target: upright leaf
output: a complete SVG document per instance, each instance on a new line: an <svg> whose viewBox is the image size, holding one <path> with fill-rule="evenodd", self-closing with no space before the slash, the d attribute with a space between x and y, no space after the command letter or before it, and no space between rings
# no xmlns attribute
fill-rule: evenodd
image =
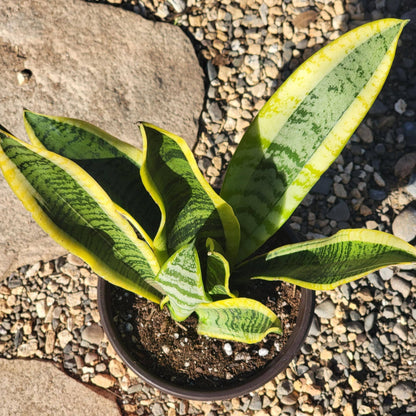
<svg viewBox="0 0 416 416"><path fill-rule="evenodd" d="M259 342L268 334L272 332L282 334L281 323L278 317L268 308L261 303L255 300L246 298L233 298L200 305L196 310L199 320L197 329L199 334L217 338L248 343L254 343Z"/></svg>
<svg viewBox="0 0 416 416"><path fill-rule="evenodd" d="M46 150L29 145L0 130L0 167L8 183L25 207L42 228L63 247L85 260L97 273L110 282L159 303L162 297L159 291L149 284L154 278L159 269L157 260L147 244L137 238L129 223L120 216L110 198L94 180L77 165L69 160Z"/></svg>
<svg viewBox="0 0 416 416"><path fill-rule="evenodd" d="M132 222L139 230L149 244L154 237L160 224L160 213L159 209L143 185L140 175L140 169L142 162L142 151L110 135L104 131L89 123L79 120L62 117L56 117L38 114L25 110L24 115L25 126L29 137L34 145L43 147L75 162L95 179L117 205L121 207L121 211L129 218L129 214L133 218Z"/></svg>
<svg viewBox="0 0 416 416"><path fill-rule="evenodd" d="M168 303L171 313L175 320L181 321L187 318L195 309L200 304L212 301L205 293L198 253L193 242L175 252L162 267L157 276L156 283L158 287L166 296L162 304Z"/></svg>
<svg viewBox="0 0 416 416"><path fill-rule="evenodd" d="M241 264L232 277L237 280L248 279L283 280L307 288L317 290L328 290L366 275L371 272L387 266L416 263L416 248L400 239L392 235L380 231L361 229L341 230L331 237L288 245L279 248Z"/></svg>
<svg viewBox="0 0 416 416"><path fill-rule="evenodd" d="M216 194L201 174L190 150L183 139L156 127L143 123L141 128L144 144L145 159L141 171L142 179L146 188L162 210L162 224L153 243L160 259L166 259L184 245L196 239L197 246L201 244L205 245L207 238L213 238L224 248L229 258L233 259L238 249L239 239L239 225L230 206Z"/></svg>
<svg viewBox="0 0 416 416"><path fill-rule="evenodd" d="M206 264L207 262L207 266L206 279L205 284L207 292L211 295L217 295L231 297L235 297L235 295L231 292L229 288L230 268L229 264L225 257L220 253L213 248L215 247L210 247L208 250Z"/></svg>
<svg viewBox="0 0 416 416"><path fill-rule="evenodd" d="M392 63L399 36L406 22L395 19L386 19L364 25L342 36L316 53L298 68L275 93L262 109L245 134L230 163L225 179L221 195L233 208L241 226L241 242L238 260L244 260L281 227L323 173L336 158L373 103L385 80Z"/></svg>

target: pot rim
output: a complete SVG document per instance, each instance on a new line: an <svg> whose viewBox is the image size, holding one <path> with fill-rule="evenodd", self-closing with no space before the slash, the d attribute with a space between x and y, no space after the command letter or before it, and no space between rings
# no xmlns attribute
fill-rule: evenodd
<svg viewBox="0 0 416 416"><path fill-rule="evenodd" d="M258 389L287 368L302 346L310 328L314 314L315 298L315 292L301 287L301 298L300 307L294 330L283 348L278 355L252 376L234 386L218 389L199 389L195 386L181 386L162 378L150 371L143 365L135 360L123 344L112 318L112 311L110 297L111 284L100 277L98 283L98 306L102 325L109 340L116 351L127 366L145 382L165 393L170 394L176 397L189 400L200 400L207 401L224 400L238 397Z"/></svg>

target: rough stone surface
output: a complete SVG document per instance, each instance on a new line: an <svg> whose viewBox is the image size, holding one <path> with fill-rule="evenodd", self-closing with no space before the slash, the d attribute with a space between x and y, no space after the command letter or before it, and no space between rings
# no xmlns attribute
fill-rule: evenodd
<svg viewBox="0 0 416 416"><path fill-rule="evenodd" d="M179 27L146 20L134 13L105 5L88 3L77 0L61 2L57 0L1 0L0 5L0 68L2 88L0 112L0 123L18 137L25 137L22 116L23 107L39 112L84 119L131 143L140 144L140 139L136 123L141 120L151 122L184 137L191 146L195 143L204 96L203 75L191 43ZM63 255L64 251L42 232L16 198L0 174L0 278L18 266Z"/></svg>
<svg viewBox="0 0 416 416"><path fill-rule="evenodd" d="M51 363L47 362L20 360L10 360L0 359L0 389L2 393L2 401L0 411L0 415L32 415L43 416L52 415L73 416L85 415L100 416L104 414L108 416L120 416L121 413L114 398L106 397L68 376L57 368Z"/></svg>

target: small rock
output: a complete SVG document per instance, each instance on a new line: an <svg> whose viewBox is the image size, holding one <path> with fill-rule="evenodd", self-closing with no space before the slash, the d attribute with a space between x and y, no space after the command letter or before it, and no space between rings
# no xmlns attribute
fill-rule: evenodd
<svg viewBox="0 0 416 416"><path fill-rule="evenodd" d="M337 204L333 207L331 209L328 213L328 218L337 221L347 221L350 217L350 212L348 206L345 201L342 200Z"/></svg>
<svg viewBox="0 0 416 416"><path fill-rule="evenodd" d="M385 114L386 114L387 110L388 110L384 103L382 102L378 99L376 99L376 100L371 108L369 112L369 114L376 116L381 116Z"/></svg>
<svg viewBox="0 0 416 416"><path fill-rule="evenodd" d="M286 396L282 396L280 399L281 403L287 406L292 406L296 404L297 403L298 395L294 392L292 392L292 393ZM287 415L286 411L283 415Z"/></svg>
<svg viewBox="0 0 416 416"><path fill-rule="evenodd" d="M381 343L378 338L373 338L368 348L368 351L372 354L378 359L380 360L384 355L384 349Z"/></svg>
<svg viewBox="0 0 416 416"><path fill-rule="evenodd" d="M370 198L376 201L383 201L386 197L387 196L385 191L374 189L370 189L369 192L369 198Z"/></svg>
<svg viewBox="0 0 416 416"><path fill-rule="evenodd" d="M223 348L225 352L228 356L231 356L233 352L231 344L227 343L225 343L223 347Z"/></svg>
<svg viewBox="0 0 416 416"><path fill-rule="evenodd" d="M369 406L361 404L358 409L358 414L361 415L367 415L372 413L372 408Z"/></svg>
<svg viewBox="0 0 416 416"><path fill-rule="evenodd" d="M347 325L347 330L352 333L359 334L363 333L364 331L364 327L362 323L358 321L353 321L355 322L348 322Z"/></svg>
<svg viewBox="0 0 416 416"><path fill-rule="evenodd" d="M268 355L269 354L269 350L265 348L261 348L260 350L259 348L258 354L260 357L264 357Z"/></svg>
<svg viewBox="0 0 416 416"><path fill-rule="evenodd" d="M82 331L81 336L83 340L89 342L90 344L94 344L99 345L104 337L104 333L102 327L97 324L93 324L89 326L88 326Z"/></svg>
<svg viewBox="0 0 416 416"><path fill-rule="evenodd" d="M362 386L362 384L352 375L350 375L348 379L348 382L354 392L361 390Z"/></svg>
<svg viewBox="0 0 416 416"><path fill-rule="evenodd" d="M60 345L60 346L63 350L68 344L70 342L73 340L73 335L66 329L58 333L58 338Z"/></svg>
<svg viewBox="0 0 416 416"><path fill-rule="evenodd" d="M109 368L110 374L114 376L115 377L119 378L123 377L126 373L126 369L123 364L119 361L115 359L112 359L109 364Z"/></svg>
<svg viewBox="0 0 416 416"><path fill-rule="evenodd" d="M184 0L168 0L168 1L174 9L176 13L182 13L184 12L186 8L186 4Z"/></svg>
<svg viewBox="0 0 416 416"><path fill-rule="evenodd" d="M332 20L332 24L334 29L337 30L341 30L343 31L347 30L347 24L349 19L349 15L346 13L344 14L335 16Z"/></svg>
<svg viewBox="0 0 416 416"><path fill-rule="evenodd" d="M28 357L32 356L37 352L38 348L38 341L36 340L30 340L26 343L20 344L17 350L17 356L20 357Z"/></svg>
<svg viewBox="0 0 416 416"><path fill-rule="evenodd" d="M385 187L386 184L384 180L379 173L375 172L374 171L373 178L374 176L374 180L378 186L383 187Z"/></svg>
<svg viewBox="0 0 416 416"><path fill-rule="evenodd" d="M249 405L249 409L254 411L258 411L262 409L262 402L259 395L255 393L251 400Z"/></svg>
<svg viewBox="0 0 416 416"><path fill-rule="evenodd" d="M95 375L91 380L92 383L98 386L106 389L112 387L115 383L116 379L112 376L108 374L100 374L102 373Z"/></svg>
<svg viewBox="0 0 416 416"><path fill-rule="evenodd" d="M406 327L400 323L396 323L393 328L393 333L397 335L401 340L406 341L407 341L408 337L408 331L407 327Z"/></svg>
<svg viewBox="0 0 416 416"><path fill-rule="evenodd" d="M320 335L321 331L319 319L315 316L314 316L312 320L312 322L308 336L312 336L315 337Z"/></svg>
<svg viewBox="0 0 416 416"><path fill-rule="evenodd" d="M394 169L394 173L396 177L400 178L404 178L410 175L415 168L416 166L416 152L411 152L413 153L408 153L401 157L397 162Z"/></svg>
<svg viewBox="0 0 416 416"><path fill-rule="evenodd" d="M416 172L412 174L409 180L409 182L407 186L406 185L406 190L415 200L416 198Z"/></svg>
<svg viewBox="0 0 416 416"><path fill-rule="evenodd" d="M223 114L218 104L219 103L214 102L213 103L209 105L208 110L209 116L210 114L211 119L214 123L218 123L222 121L223 117Z"/></svg>
<svg viewBox="0 0 416 416"><path fill-rule="evenodd" d="M309 24L315 21L319 13L313 10L308 10L299 14L294 17L293 22L294 26L298 29L303 29L309 26Z"/></svg>
<svg viewBox="0 0 416 416"><path fill-rule="evenodd" d="M17 77L18 83L20 86L25 84L28 83L32 76L32 71L31 71L28 69L23 69L23 70L17 73Z"/></svg>
<svg viewBox="0 0 416 416"><path fill-rule="evenodd" d="M46 332L45 345L44 347L46 355L47 354L51 354L53 353L55 344L56 336L55 332L53 330L49 330Z"/></svg>
<svg viewBox="0 0 416 416"><path fill-rule="evenodd" d="M400 382L393 387L391 391L392 395L396 397L397 399L402 400L409 400L412 396L415 390L415 386L413 382L409 381L402 381L404 382Z"/></svg>
<svg viewBox="0 0 416 416"><path fill-rule="evenodd" d="M343 184L339 183L334 183L334 192L336 196L343 199L347 198L347 193Z"/></svg>
<svg viewBox="0 0 416 416"><path fill-rule="evenodd" d="M309 0L292 0L293 7L298 8L306 7L310 5L310 4Z"/></svg>
<svg viewBox="0 0 416 416"><path fill-rule="evenodd" d="M66 296L66 302L68 306L72 308L72 307L79 306L81 303L81 298L83 294L82 292L78 292L74 293L68 293Z"/></svg>
<svg viewBox="0 0 416 416"><path fill-rule="evenodd" d="M165 414L165 412L162 405L160 403L156 403L151 406L151 411L153 416L164 416Z"/></svg>
<svg viewBox="0 0 416 416"><path fill-rule="evenodd" d="M319 193L324 195L328 195L330 193L332 185L333 182L331 178L324 176L322 176L315 185L312 189L311 192Z"/></svg>
<svg viewBox="0 0 416 416"><path fill-rule="evenodd" d="M71 253L69 253L67 257L67 261L72 265L79 267L83 266L85 265L84 261L77 256Z"/></svg>
<svg viewBox="0 0 416 416"><path fill-rule="evenodd" d="M411 289L411 283L397 276L393 276L390 282L392 289L402 294L403 297L406 298L409 296Z"/></svg>
<svg viewBox="0 0 416 416"><path fill-rule="evenodd" d="M404 114L407 108L407 104L403 99L399 99L394 105L394 107L395 111L399 114Z"/></svg>
<svg viewBox="0 0 416 416"><path fill-rule="evenodd" d="M392 226L393 234L398 237L408 242L412 241L416 236L416 210L412 208L407 208L398 215L394 220Z"/></svg>
<svg viewBox="0 0 416 416"><path fill-rule="evenodd" d="M393 277L394 273L393 269L389 267L387 267L380 269L378 272L381 277L384 281L390 280Z"/></svg>
<svg viewBox="0 0 416 416"><path fill-rule="evenodd" d="M107 367L106 367L105 363L98 363L95 367L95 371L98 373L102 373L102 372L106 371Z"/></svg>
<svg viewBox="0 0 416 416"><path fill-rule="evenodd" d="M276 390L276 394L280 397L282 397L288 395L293 392L293 384L290 380L286 379L285 379L280 383L278 384Z"/></svg>
<svg viewBox="0 0 416 416"><path fill-rule="evenodd" d="M374 137L372 131L366 124L362 123L359 127L358 126L357 133L361 140L365 143L371 143L374 141Z"/></svg>
<svg viewBox="0 0 416 416"><path fill-rule="evenodd" d="M333 318L335 315L335 306L333 302L329 299L328 299L319 304L315 309L315 313L318 317L322 318L329 319Z"/></svg>
<svg viewBox="0 0 416 416"><path fill-rule="evenodd" d="M404 133L408 145L413 147L416 146L416 122L412 122L408 121L403 124Z"/></svg>
<svg viewBox="0 0 416 416"><path fill-rule="evenodd" d="M39 300L41 301L36 302L36 311L39 318L44 319L46 316L47 311L46 306L46 299Z"/></svg>
<svg viewBox="0 0 416 416"><path fill-rule="evenodd" d="M364 330L367 332L371 331L371 330L374 326L376 318L376 313L374 312L372 312L365 317L364 322Z"/></svg>
<svg viewBox="0 0 416 416"><path fill-rule="evenodd" d="M88 351L85 356L85 359L84 357L85 364L94 366L99 361L99 357L97 353L92 351Z"/></svg>

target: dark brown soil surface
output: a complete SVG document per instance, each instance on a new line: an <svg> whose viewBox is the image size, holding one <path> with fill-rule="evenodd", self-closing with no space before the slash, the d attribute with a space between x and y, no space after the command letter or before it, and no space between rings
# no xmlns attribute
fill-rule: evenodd
<svg viewBox="0 0 416 416"><path fill-rule="evenodd" d="M301 297L299 288L284 282L273 282L257 281L244 296L258 299L275 312L282 322L283 335L270 334L260 343L250 344L220 340L197 335L197 317L193 315L181 323L173 321L165 307L162 311L158 305L114 287L113 301L113 310L120 311L115 318L116 324L125 340L126 346L134 352L135 359L139 362L144 363L149 370L153 370L166 379L181 385L190 385L195 384L203 388L221 388L244 380L277 356L294 329ZM228 356L224 349L226 342L231 346L232 353Z"/></svg>

